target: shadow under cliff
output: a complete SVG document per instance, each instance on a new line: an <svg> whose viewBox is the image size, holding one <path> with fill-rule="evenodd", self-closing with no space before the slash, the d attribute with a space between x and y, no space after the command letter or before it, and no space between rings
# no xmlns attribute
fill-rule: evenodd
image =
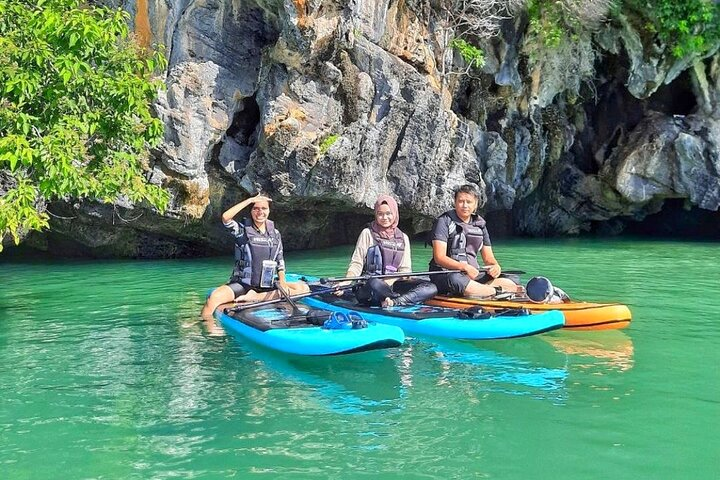
<svg viewBox="0 0 720 480"><path fill-rule="evenodd" d="M653 215L650 215L641 221L623 220L623 235L646 237L658 237L670 239L697 240L707 240L720 241L720 212L704 210L696 207L689 207L686 201L682 199L666 200L661 211Z"/></svg>

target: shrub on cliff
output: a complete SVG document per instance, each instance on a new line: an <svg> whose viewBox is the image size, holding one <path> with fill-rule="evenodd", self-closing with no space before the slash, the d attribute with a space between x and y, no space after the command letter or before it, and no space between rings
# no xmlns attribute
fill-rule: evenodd
<svg viewBox="0 0 720 480"><path fill-rule="evenodd" d="M650 32L656 34L659 39L668 46L672 55L679 58L690 55L702 56L716 49L720 40L720 3L714 0L625 0L627 7L636 11L648 20L644 27Z"/></svg>
<svg viewBox="0 0 720 480"><path fill-rule="evenodd" d="M475 69L481 69L485 62L484 53L476 43L480 40L492 38L498 34L501 22L512 17L511 12L522 4L524 0L422 0L418 9L419 15L425 18L434 34L438 47L438 72L444 83L449 75L468 75ZM462 66L456 64L456 60L461 60Z"/></svg>
<svg viewBox="0 0 720 480"><path fill-rule="evenodd" d="M109 203L121 198L134 202L146 201L162 210L168 202L168 194L159 187L148 183L145 176L148 149L162 139L162 123L151 115L150 105L163 83L150 77L153 70L167 66L162 52L146 52L129 36L128 15L125 11L84 5L77 0L0 0L0 168L6 180L0 204L0 250L2 237L10 235L17 243L22 232L47 227L48 217L42 206L48 201L59 198L90 198Z"/></svg>
<svg viewBox="0 0 720 480"><path fill-rule="evenodd" d="M613 4L612 0L558 0L550 2L544 2L540 0L529 0L527 4L531 34L538 38L543 46L549 48L557 48L564 42L574 42L578 34L584 31L591 31L597 28L606 18Z"/></svg>

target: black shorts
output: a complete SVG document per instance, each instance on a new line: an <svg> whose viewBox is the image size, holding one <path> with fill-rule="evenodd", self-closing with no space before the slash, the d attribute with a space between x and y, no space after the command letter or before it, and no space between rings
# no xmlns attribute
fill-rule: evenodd
<svg viewBox="0 0 720 480"><path fill-rule="evenodd" d="M431 275L431 280L437 287L439 295L462 296L464 293L471 279L465 273L455 272L457 273ZM479 276L475 280L476 282L484 284L490 283L494 278L485 272L481 272Z"/></svg>
<svg viewBox="0 0 720 480"><path fill-rule="evenodd" d="M268 288L258 287L252 286L243 282L232 282L232 281L225 284L234 292L234 298L236 298L247 293L250 289L258 293L270 292L275 290L275 288Z"/></svg>

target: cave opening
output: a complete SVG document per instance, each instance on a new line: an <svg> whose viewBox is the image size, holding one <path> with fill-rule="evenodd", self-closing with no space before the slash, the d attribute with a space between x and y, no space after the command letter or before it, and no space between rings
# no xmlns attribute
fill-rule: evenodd
<svg viewBox="0 0 720 480"><path fill-rule="evenodd" d="M586 115L590 123L579 135L578 141L573 148L578 168L588 174L595 174L617 147L622 145L633 130L652 111L659 112L669 116L692 114L698 106L690 73L685 71L669 84L661 84L654 93L647 98L641 99L631 94L626 85L629 66L628 59L624 56L608 56L596 65L597 72L610 72L612 79L598 85L593 100L585 103Z"/></svg>
<svg viewBox="0 0 720 480"><path fill-rule="evenodd" d="M472 118L473 112L473 107L472 102L476 87L473 82L468 79L464 79L459 85L456 91L454 92L451 105L451 110L458 115L476 121Z"/></svg>
<svg viewBox="0 0 720 480"><path fill-rule="evenodd" d="M670 199L665 201L662 210L656 214L650 215L641 221L635 221L629 220L625 221L624 234L643 237L658 237L672 239L720 240L720 212L707 210L696 207L688 207L686 200L682 199Z"/></svg>
<svg viewBox="0 0 720 480"><path fill-rule="evenodd" d="M254 95L242 99L235 112L230 127L226 130L224 138L214 146L211 155L212 161L220 164L223 170L230 175L240 175L248 163L252 153L256 149L258 141L258 127L261 115L259 106Z"/></svg>
<svg viewBox="0 0 720 480"><path fill-rule="evenodd" d="M254 146L257 140L256 131L257 127L260 122L260 111L259 106L254 95L252 96L243 98L237 111L235 112L232 123L226 133L228 137L235 139L241 145Z"/></svg>
<svg viewBox="0 0 720 480"><path fill-rule="evenodd" d="M646 101L646 109L664 113L668 115L687 115L693 113L697 107L697 100L693 90L692 81L689 71L686 70L668 85L662 84Z"/></svg>

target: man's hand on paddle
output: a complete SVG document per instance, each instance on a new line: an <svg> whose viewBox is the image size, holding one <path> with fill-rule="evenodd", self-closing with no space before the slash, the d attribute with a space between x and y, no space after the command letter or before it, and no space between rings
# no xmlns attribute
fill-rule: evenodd
<svg viewBox="0 0 720 480"><path fill-rule="evenodd" d="M476 279L480 276L482 272L485 272L494 278L496 278L500 275L501 271L501 267L497 264L492 264L486 265L480 269L477 269L471 265L467 264L463 264L461 270L468 276L472 279Z"/></svg>
<svg viewBox="0 0 720 480"><path fill-rule="evenodd" d="M472 279L476 279L480 274L480 271L471 265L469 264L463 264L461 268L461 271L466 274L466 275Z"/></svg>
<svg viewBox="0 0 720 480"><path fill-rule="evenodd" d="M485 265L484 269L488 274L494 278L498 278L501 272L501 267L497 264L488 264L490 265Z"/></svg>

